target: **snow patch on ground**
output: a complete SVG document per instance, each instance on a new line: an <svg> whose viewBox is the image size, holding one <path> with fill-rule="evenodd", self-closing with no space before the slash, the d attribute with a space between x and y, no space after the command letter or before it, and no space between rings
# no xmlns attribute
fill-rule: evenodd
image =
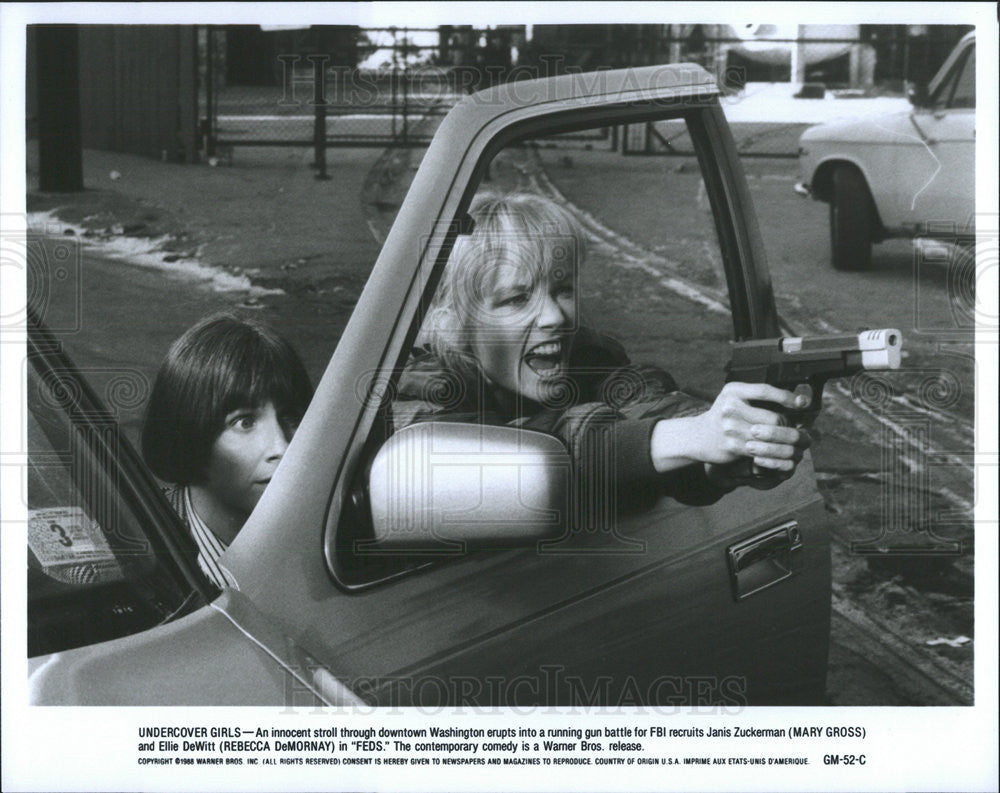
<svg viewBox="0 0 1000 793"><path fill-rule="evenodd" d="M194 258L181 257L169 262L163 259L170 252L163 250L168 236L150 238L126 236L122 234L103 237L85 236L87 230L83 227L60 220L56 215L56 210L28 213L27 226L29 233L51 236L72 236L84 246L104 256L135 266L164 271L175 277L197 282L219 293L245 293L254 297L285 294L282 289L258 287L245 275L234 273L202 263Z"/></svg>

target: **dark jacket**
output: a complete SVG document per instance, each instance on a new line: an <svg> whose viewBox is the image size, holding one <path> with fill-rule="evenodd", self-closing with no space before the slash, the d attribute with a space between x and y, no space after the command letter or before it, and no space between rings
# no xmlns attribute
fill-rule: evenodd
<svg viewBox="0 0 1000 793"><path fill-rule="evenodd" d="M560 438L568 449L585 492L592 492L599 478L612 482L618 503L639 497L666 494L688 505L714 504L726 491L707 481L702 464L694 464L662 474L655 471L650 454L650 438L655 424L661 419L697 415L708 409L708 404L680 391L670 374L655 367L632 365L620 344L613 339L582 328L574 339L568 377L547 404L542 405L488 383L483 376L465 375L447 367L432 351L420 350L412 357L400 378L397 395L391 406L393 428L398 429L422 421L457 421L513 426L544 432Z"/></svg>

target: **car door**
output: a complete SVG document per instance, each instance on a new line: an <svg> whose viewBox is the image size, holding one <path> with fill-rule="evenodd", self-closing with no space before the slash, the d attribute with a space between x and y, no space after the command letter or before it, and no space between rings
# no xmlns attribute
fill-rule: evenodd
<svg viewBox="0 0 1000 793"><path fill-rule="evenodd" d="M912 220L917 223L945 224L944 233L965 231L974 220L975 88L975 40L964 40L957 50L957 57L945 68L943 77L931 95L929 107L914 113L914 124L918 126L936 162L932 176L912 200Z"/></svg>
<svg viewBox="0 0 1000 793"><path fill-rule="evenodd" d="M666 250L634 246L611 230L589 226L603 268L587 286L597 312L627 317L634 358L669 351L665 365L708 399L723 381L730 340L778 335L778 323L755 217L713 80L699 67L684 65L569 76L500 86L465 99L446 118L427 152L354 313L277 474L225 559L246 597L361 698L381 705L642 704L719 704L821 702L829 627L829 548L825 517L807 458L793 478L772 491L738 490L710 506L689 507L666 496L610 513L591 549L571 542L426 556L356 552L366 539L368 466L392 430L383 419L472 198L485 182L514 180L519 189L546 190L544 170L532 171L528 159L540 152L556 158L552 167L575 168L572 145L591 153L600 145L618 166L626 161L610 141L639 128L657 136L678 124L694 141L700 156L664 169L686 180L685 206L697 208L711 235L687 234L683 217L663 217ZM701 268L692 268L684 250L695 253Z"/></svg>

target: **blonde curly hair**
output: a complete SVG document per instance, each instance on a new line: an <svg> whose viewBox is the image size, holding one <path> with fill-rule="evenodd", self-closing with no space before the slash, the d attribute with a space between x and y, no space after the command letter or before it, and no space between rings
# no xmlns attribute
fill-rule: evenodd
<svg viewBox="0 0 1000 793"><path fill-rule="evenodd" d="M529 267L533 284L553 267L564 266L572 270L582 265L586 255L586 238L582 226L573 214L549 198L530 193L513 193L505 195L481 195L474 200L469 212L475 226L470 234L458 237L422 327L421 338L446 365L457 371L471 375L480 371L480 365L471 349L477 324L487 316L486 298L491 294L502 266Z"/></svg>

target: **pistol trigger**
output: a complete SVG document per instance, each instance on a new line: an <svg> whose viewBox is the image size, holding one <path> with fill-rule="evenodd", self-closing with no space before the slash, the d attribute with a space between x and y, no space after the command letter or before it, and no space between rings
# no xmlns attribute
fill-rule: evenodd
<svg viewBox="0 0 1000 793"><path fill-rule="evenodd" d="M814 403L815 393L813 388L809 384L804 383L797 385L792 392L798 397L804 397L807 401L805 405L792 411L790 417L792 426L801 427L811 424L811 422L814 417Z"/></svg>
<svg viewBox="0 0 1000 793"><path fill-rule="evenodd" d="M807 408L812 406L814 398L814 392L812 387L809 384L803 383L796 386L793 393L797 396L805 396L808 401L806 407Z"/></svg>

